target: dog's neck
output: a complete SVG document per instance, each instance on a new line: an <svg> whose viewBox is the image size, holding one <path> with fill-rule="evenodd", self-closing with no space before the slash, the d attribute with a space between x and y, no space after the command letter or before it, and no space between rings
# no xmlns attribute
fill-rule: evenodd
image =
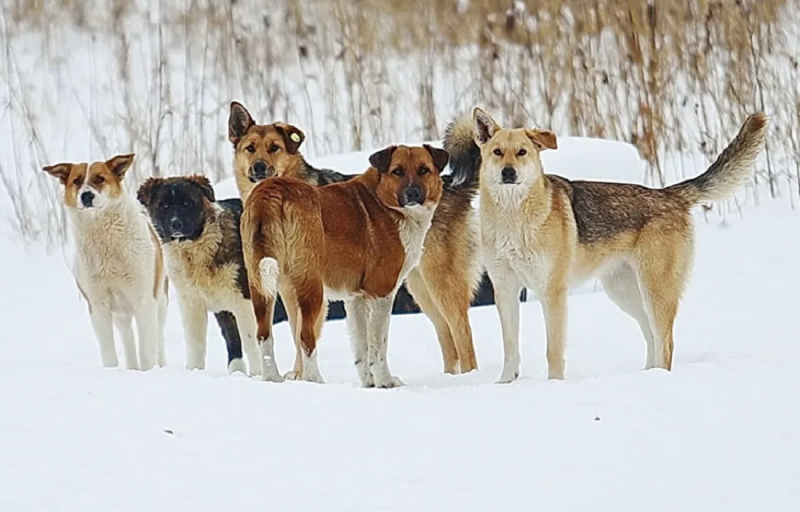
<svg viewBox="0 0 800 512"><path fill-rule="evenodd" d="M79 210L73 207L67 210L69 214L75 237L78 240L89 238L112 236L116 233L127 234L145 220L144 216L137 202L125 192L123 187L119 200L95 211Z"/></svg>

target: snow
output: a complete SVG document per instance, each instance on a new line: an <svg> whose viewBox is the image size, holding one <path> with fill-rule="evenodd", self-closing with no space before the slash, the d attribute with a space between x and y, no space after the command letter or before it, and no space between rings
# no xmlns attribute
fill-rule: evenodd
<svg viewBox="0 0 800 512"><path fill-rule="evenodd" d="M637 326L595 288L570 296L566 381L547 382L543 320L538 302L522 304L522 378L511 385L495 385L502 363L499 323L494 306L470 311L481 371L461 376L444 376L433 327L423 315L393 317L389 345L391 369L408 384L396 390L359 389L343 321L327 323L320 346L319 365L327 383L266 383L226 373L224 342L211 322L207 371L184 371L184 344L177 305L173 298L167 329L168 368L145 372L102 369L89 319L62 254L47 255L37 249L25 251L15 241L0 239L5 288L0 301L5 320L0 350L0 511L38 511L315 510L326 511L542 510L707 511L797 510L800 499L800 411L797 406L800 317L798 216L782 201L748 210L744 218L733 217L725 224L698 222L696 265L675 328L676 351L674 371L644 370L644 343ZM543 154L547 171L568 176L641 181L643 166L630 147L618 143L564 138L559 150ZM295 353L285 323L276 327L276 353L281 371L289 371ZM369 152L313 161L348 173L364 170ZM231 181L218 185L220 197L236 195Z"/></svg>

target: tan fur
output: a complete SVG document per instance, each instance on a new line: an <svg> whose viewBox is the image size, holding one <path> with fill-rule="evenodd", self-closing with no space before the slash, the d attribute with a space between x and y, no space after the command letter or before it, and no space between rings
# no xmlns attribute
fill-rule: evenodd
<svg viewBox="0 0 800 512"><path fill-rule="evenodd" d="M542 303L547 333L547 358L550 378L564 379L568 287L598 276L611 300L638 322L648 345L647 367L671 369L673 357L673 324L693 261L693 225L690 210L700 199L719 198L732 192L752 174L753 163L765 138L767 118L762 113L750 117L733 143L703 175L666 189L651 189L629 184L571 181L543 172L539 151L558 148L555 135L545 130L502 129L483 110L474 110L475 138L482 155L480 210L482 247L487 268L493 283L502 326L505 360L500 382L510 382L519 376L519 315L518 295L522 285L533 290Z"/></svg>
<svg viewBox="0 0 800 512"><path fill-rule="evenodd" d="M468 312L483 271L479 255L479 230L476 216L471 203L474 190L470 193L445 187L424 244L425 249L419 265L408 273L407 288L420 308L433 322L442 351L444 371L448 373L464 373L478 369ZM323 170L321 177L310 169L299 149L306 137L300 129L288 123L256 124L243 106L233 101L231 108L229 138L234 145L234 174L241 199L245 202L255 185L251 180L253 162L261 161L266 163L270 176L296 178L314 185L326 184L321 179L329 180L341 175L329 170ZM458 146L472 141L472 127L471 118L456 123L450 128L447 140ZM281 295L285 303L290 326L296 326L296 308L291 299ZM302 370L301 353L298 346L294 373L299 375Z"/></svg>

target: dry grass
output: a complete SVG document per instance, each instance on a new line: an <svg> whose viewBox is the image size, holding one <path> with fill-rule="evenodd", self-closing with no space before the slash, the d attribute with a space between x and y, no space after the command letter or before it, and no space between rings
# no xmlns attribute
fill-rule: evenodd
<svg viewBox="0 0 800 512"><path fill-rule="evenodd" d="M86 45L97 90L79 106L94 150L106 153L127 150L137 151L137 181L150 174L203 172L218 180L230 174L230 155L224 124L230 99L243 100L261 120L287 119L301 126L309 136L307 151L312 155L374 147L394 141L437 138L447 120L456 111L478 103L513 125L536 124L566 134L615 139L633 143L648 166L648 182L658 185L700 172L701 168L665 165L665 154L699 152L712 160L752 110L766 110L773 118L768 147L750 198L800 196L800 13L798 0L706 0L645 2L641 0L543 0L520 2L481 0L288 0L265 3L259 0L3 0L3 41L0 79L7 85L9 101L0 114L14 120L13 169L2 167L4 189L14 197L12 228L29 237L59 240L64 226L56 204L27 204L21 192L42 163L60 159L66 140L41 136L41 130L58 133L58 122L40 113L42 104L56 110L71 93L77 98L86 81L70 74L76 60L57 50L64 40ZM43 90L34 86L44 69L67 90ZM36 57L35 69L18 65L23 48Z"/></svg>

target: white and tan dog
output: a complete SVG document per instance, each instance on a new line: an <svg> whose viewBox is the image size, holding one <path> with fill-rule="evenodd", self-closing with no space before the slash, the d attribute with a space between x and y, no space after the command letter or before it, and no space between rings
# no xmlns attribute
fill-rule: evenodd
<svg viewBox="0 0 800 512"><path fill-rule="evenodd" d="M133 161L134 155L121 155L104 162L70 164L64 163L44 167L44 171L59 179L64 188L64 202L75 240L76 250L74 265L75 278L80 291L87 302L93 329L99 344L103 367L118 367L113 328L115 325L123 342L126 368L146 370L166 364L163 333L167 310L167 283L163 267L161 246L145 214L134 197L124 192L123 179ZM138 337L138 351L133 328L135 318Z"/></svg>
<svg viewBox="0 0 800 512"><path fill-rule="evenodd" d="M633 184L574 181L545 173L538 153L557 148L555 133L536 129L503 129L483 110L476 108L473 115L475 142L481 149L480 194L480 217L483 258L493 285L500 319L505 356L500 382L511 382L519 376L519 294L522 286L532 289L542 304L545 319L549 378L564 379L568 287L597 276L610 299L638 322L647 344L646 368L671 369L673 354L673 323L692 266L694 234L691 209L700 202L725 199L751 178L756 158L766 138L767 116L761 113L749 116L737 136L707 171L697 177L659 190Z"/></svg>

